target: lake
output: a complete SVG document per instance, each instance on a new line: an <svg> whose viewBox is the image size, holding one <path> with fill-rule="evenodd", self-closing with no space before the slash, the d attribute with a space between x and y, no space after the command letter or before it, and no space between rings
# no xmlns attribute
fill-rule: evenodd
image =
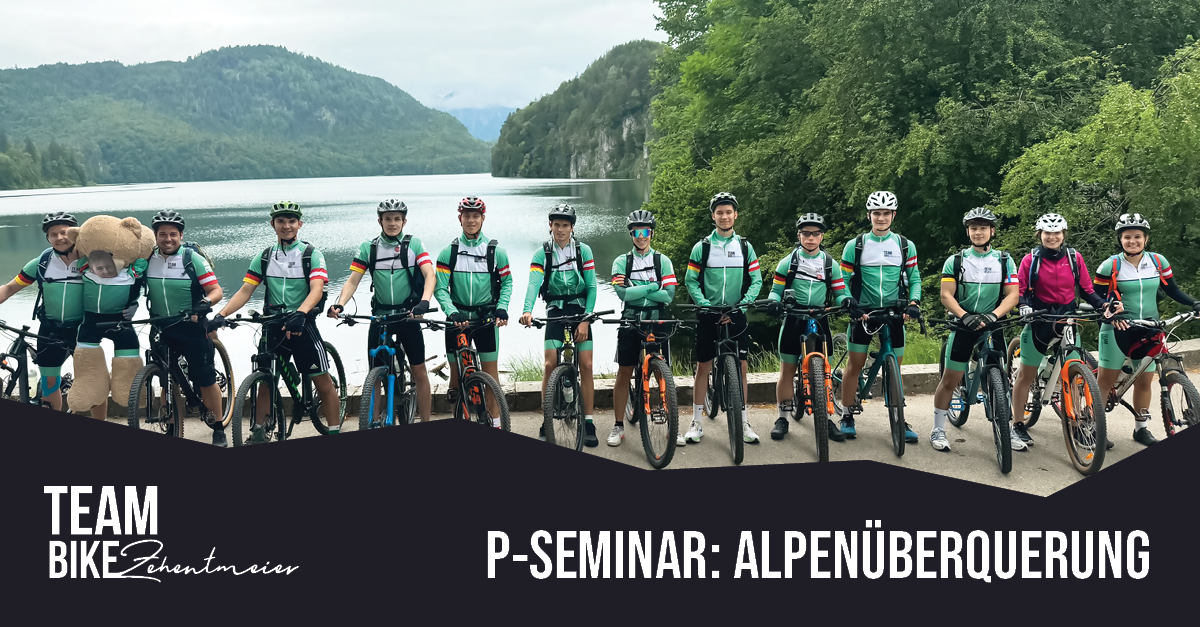
<svg viewBox="0 0 1200 627"><path fill-rule="evenodd" d="M514 279L510 326L501 329L501 369L515 355L542 353L543 332L516 325L526 293L529 259L549 236L546 213L555 203L571 203L580 214L575 235L594 249L599 285L597 310L619 309L620 304L609 284L612 260L632 247L624 225L625 216L648 198L649 181L507 179L478 174L462 175L268 180L152 184L64 189L0 192L0 270L6 282L48 246L40 229L41 217L52 211L72 211L81 221L98 214L137 218L147 225L155 212L166 207L182 212L188 222L184 239L199 242L214 259L217 274L227 299L239 288L250 261L275 239L267 218L270 205L283 199L299 203L304 211L304 224L299 236L324 252L330 274L330 302L348 277L351 260L359 245L380 233L374 207L388 197L403 200L409 208L406 232L420 238L434 257L461 232L457 222L457 202L465 195L478 195L489 207L483 231L508 251ZM366 371L365 349L367 325L340 326L322 315L318 322L324 338L339 348L350 385L360 384ZM248 372L257 330L246 326L220 332L239 378ZM37 289L30 286L0 306L0 319L13 326L29 323ZM614 370L615 326L594 325L597 371ZM369 278L362 283L346 311L369 314ZM427 356L442 351L441 335L426 331ZM243 311L262 308L262 287ZM539 300L534 316L545 314ZM138 318L148 315L143 305Z"/></svg>

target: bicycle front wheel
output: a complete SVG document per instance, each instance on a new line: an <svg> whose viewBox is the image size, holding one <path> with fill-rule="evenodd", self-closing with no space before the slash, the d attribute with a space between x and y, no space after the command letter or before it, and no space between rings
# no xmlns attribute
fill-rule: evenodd
<svg viewBox="0 0 1200 627"><path fill-rule="evenodd" d="M656 357L650 357L648 377L642 381L646 388L648 403L642 403L643 399L636 399L639 404L648 404L649 412L641 422L640 429L644 451L651 466L657 469L665 468L672 459L676 448L679 427L677 395L674 378L668 363Z"/></svg>
<svg viewBox="0 0 1200 627"><path fill-rule="evenodd" d="M970 409L966 396L966 389L967 373L964 373L962 381L953 391L948 416L949 422L956 427L961 428L968 420ZM941 343L939 354L938 367L939 379L944 375L946 363L946 352L948 345L948 338Z"/></svg>
<svg viewBox="0 0 1200 627"><path fill-rule="evenodd" d="M732 460L734 464L740 464L744 458L742 388L738 376L738 363L734 355L724 355L723 360L723 374L724 400L730 440Z"/></svg>
<svg viewBox="0 0 1200 627"><path fill-rule="evenodd" d="M1009 404L1007 387L1004 380L1004 375L999 367L989 367L987 373L987 396L985 408L992 426L997 460L1001 472L1005 474L1011 472L1012 462L1011 435L1011 413Z"/></svg>
<svg viewBox="0 0 1200 627"><path fill-rule="evenodd" d="M273 436L280 442L283 438L283 411L282 400L274 390L277 382L269 372L256 372L242 382L234 397L231 421L232 440L235 447L268 442ZM260 386L265 388L265 394L260 393Z"/></svg>
<svg viewBox="0 0 1200 627"><path fill-rule="evenodd" d="M216 372L216 382L221 392L223 407L219 409L209 409L222 421L222 427L226 427L230 424L232 413L233 397L236 387L232 362L225 347L221 341L215 339L212 341L214 348L214 364Z"/></svg>
<svg viewBox="0 0 1200 627"><path fill-rule="evenodd" d="M904 401L903 396L900 370L895 355L890 353L885 356L883 368L883 381L886 397L885 401L888 409L891 437L895 454L899 457L904 456L905 446L905 422L903 410Z"/></svg>
<svg viewBox="0 0 1200 627"><path fill-rule="evenodd" d="M808 371L809 404L810 403L819 462L829 462L829 447L828 428L829 422L827 398L827 389L825 377L825 361L821 355L814 355L809 358ZM801 405L796 405L796 412L802 411Z"/></svg>
<svg viewBox="0 0 1200 627"><path fill-rule="evenodd" d="M584 431L584 417L582 411L582 397L578 372L573 365L565 363L555 367L548 380L543 401L543 429L547 442L580 451L583 447Z"/></svg>
<svg viewBox="0 0 1200 627"><path fill-rule="evenodd" d="M1037 422L1042 412L1040 379L1035 375L1030 388L1030 397L1023 399L1011 399L1011 410L1015 416L1017 412L1023 412L1025 428L1032 428ZM1021 352L1020 345L1020 336L1013 338L1007 346L1007 361L1009 369L1010 388L1015 388L1017 374L1022 366L1020 359Z"/></svg>
<svg viewBox="0 0 1200 627"><path fill-rule="evenodd" d="M1174 435L1178 429L1186 428L1200 423L1200 393L1182 370L1168 370L1162 374L1163 383L1167 386L1168 394L1162 397L1162 413L1167 437Z"/></svg>
<svg viewBox="0 0 1200 627"><path fill-rule="evenodd" d="M499 383L487 373L478 370L467 377L462 386L463 392L460 396L460 403L465 414L463 417L474 422L488 426L495 426L505 431L511 431L511 421L507 402ZM494 415L489 408L488 400L489 396L495 399L499 415ZM499 420L499 425L494 425L494 420Z"/></svg>
<svg viewBox="0 0 1200 627"><path fill-rule="evenodd" d="M386 367L381 366L373 369L368 373L364 381L360 398L358 422L358 430L363 431L375 428L381 428L386 424L388 399L387 389L388 383L388 371Z"/></svg>
<svg viewBox="0 0 1200 627"><path fill-rule="evenodd" d="M1062 393L1060 414L1067 449L1073 465L1083 475L1093 474L1103 466L1107 442L1104 406L1097 382L1089 368L1079 361L1070 361L1067 366L1067 383Z"/></svg>
<svg viewBox="0 0 1200 627"><path fill-rule="evenodd" d="M183 420L178 410L179 404L172 405L167 403L165 391L167 380L164 370L156 364L152 363L143 367L134 378L127 405L127 417L129 426L140 429L144 423L148 428L152 423L158 430L183 438Z"/></svg>
<svg viewBox="0 0 1200 627"><path fill-rule="evenodd" d="M344 421L346 405L347 389L345 371L339 354L330 342L324 342L324 347L329 359L330 368L327 373L331 377L337 397L336 424L326 417L321 403L318 399L308 407L309 416L317 432L322 435L328 434L331 424L341 425Z"/></svg>

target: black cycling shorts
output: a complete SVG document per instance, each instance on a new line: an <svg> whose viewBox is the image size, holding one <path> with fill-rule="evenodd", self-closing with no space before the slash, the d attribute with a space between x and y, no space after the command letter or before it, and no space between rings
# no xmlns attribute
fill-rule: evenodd
<svg viewBox="0 0 1200 627"><path fill-rule="evenodd" d="M620 327L617 332L616 361L619 367L626 367L639 366L640 362L643 336L642 332L636 328ZM669 363L670 357L669 342L660 341L659 346L660 353ZM669 328L664 326L664 331Z"/></svg>
<svg viewBox="0 0 1200 627"><path fill-rule="evenodd" d="M300 374L312 376L330 371L330 363L319 331L312 316L307 316L303 334L298 336L293 335L289 340L285 331L280 328L281 324L271 323L264 333L264 341L266 348L284 360L291 359Z"/></svg>
<svg viewBox="0 0 1200 627"><path fill-rule="evenodd" d="M885 324L889 326L893 350L901 354L899 350L905 346L905 328L903 319L889 319L885 322L875 321L870 321L866 323L873 331ZM849 325L847 337L851 350L855 349L854 345L869 346L874 336L868 332L860 320L852 320ZM865 348L854 352L866 352Z"/></svg>
<svg viewBox="0 0 1200 627"><path fill-rule="evenodd" d="M704 313L698 316L696 355L697 364L712 361L717 355L717 340L722 336L718 332L721 316L717 314ZM747 318L745 312L739 310L729 313L731 321L728 325L731 338L736 341L738 356L738 360L747 360L750 341L747 331Z"/></svg>
<svg viewBox="0 0 1200 627"><path fill-rule="evenodd" d="M544 342L557 342L556 346L545 344L545 350L554 350L563 343L567 323L563 321L556 321L546 324L545 329ZM585 307L577 305L569 305L563 308L547 308L546 318L581 315L585 314ZM591 350L591 345L580 342L579 350ZM590 324L585 342L592 342L592 332ZM572 331L579 326L579 322L570 326Z"/></svg>
<svg viewBox="0 0 1200 627"><path fill-rule="evenodd" d="M170 354L181 355L187 360L187 376L198 389L216 384L215 357L215 348L204 327L189 320L166 326L160 330L160 340L169 348Z"/></svg>
<svg viewBox="0 0 1200 627"><path fill-rule="evenodd" d="M102 330L96 327L96 323L103 323L123 321L124 317L122 313L104 314L85 312L83 320L80 324L77 339L78 343L89 344L99 344L104 339L112 340L114 350L140 350L140 344L137 331L131 326L109 328Z"/></svg>
<svg viewBox="0 0 1200 627"><path fill-rule="evenodd" d="M782 326L779 341L779 352L783 355L787 355L802 358L807 354L803 341L803 335L807 331L808 319L802 319L789 315ZM818 346L818 349L827 355L831 352L833 343L832 332L828 322L828 318L823 318L817 321L818 329L824 338L826 344L824 348Z"/></svg>
<svg viewBox="0 0 1200 627"><path fill-rule="evenodd" d="M416 320L399 320L387 323L386 333L393 346L399 345L407 357L409 365L413 366L423 363L425 359L425 345L423 337L422 328ZM386 365L386 356L380 353L375 360L370 360L370 351L380 346L380 339L382 322L371 321L368 333L368 359L374 367Z"/></svg>
<svg viewBox="0 0 1200 627"><path fill-rule="evenodd" d="M76 342L80 321L68 323L43 319L37 332L39 336L57 340L56 342L37 341L36 353L33 360L36 365L48 368L57 368L62 366L65 361L73 352L76 346Z"/></svg>
<svg viewBox="0 0 1200 627"><path fill-rule="evenodd" d="M498 349L498 328L493 324L480 327L468 327L465 331L469 343L474 345L476 351L480 356L481 361L489 361L484 356L496 356ZM457 349L457 338L460 330L456 328L446 328L445 333L445 347L448 359L452 359Z"/></svg>

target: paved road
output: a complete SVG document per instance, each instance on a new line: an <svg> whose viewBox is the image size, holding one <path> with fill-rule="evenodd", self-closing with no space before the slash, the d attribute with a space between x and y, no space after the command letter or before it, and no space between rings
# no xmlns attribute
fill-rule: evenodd
<svg viewBox="0 0 1200 627"><path fill-rule="evenodd" d="M871 460L1040 495L1049 495L1083 478L1071 465L1065 447L1061 426L1051 410L1030 432L1037 443L1025 452L1013 452L1013 470L1006 476L998 471L989 422L982 418L981 408L974 408L977 413L960 429L948 425L951 452L935 452L928 443L928 434L932 427L932 395L909 397L905 415L922 439L918 444L909 444L903 458L897 458L892 450L885 409L879 400L866 403L864 415L857 417L858 438L840 443L830 442L831 461ZM774 406L758 405L749 410L750 423L762 442L746 446L744 465L816 462L816 455L811 416L792 424L784 441L772 441L768 435L778 414ZM724 418L715 421L703 417L704 435L701 443L678 448L669 469L732 466ZM610 447L604 443L614 422L610 409L595 418L600 445L584 452L649 470L636 429L630 429L622 446ZM1135 421L1129 412L1120 407L1108 416L1109 437L1116 447L1106 453L1105 468L1145 449L1131 438ZM513 432L536 438L542 415L529 412L513 414ZM212 431L195 418L186 420L185 433L188 439L209 442ZM297 426L292 437L314 437L317 431L307 422ZM1154 407L1151 428L1158 438L1165 437L1158 409ZM1200 376L1194 371L1188 375L1200 385ZM347 422L348 431L354 429L357 421ZM681 415L681 429L688 423ZM123 425L125 420L109 419ZM433 419L450 418L444 414Z"/></svg>

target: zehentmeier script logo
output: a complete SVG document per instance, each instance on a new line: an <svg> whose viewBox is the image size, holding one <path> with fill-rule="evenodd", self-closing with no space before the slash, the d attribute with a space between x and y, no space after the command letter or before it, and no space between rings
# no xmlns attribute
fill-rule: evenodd
<svg viewBox="0 0 1200 627"><path fill-rule="evenodd" d="M196 575L226 573L237 575L290 575L300 567L272 563L241 565L222 563L217 557L217 548L213 546L206 557L199 557L185 563L169 562L163 541L159 539L158 486L54 486L44 486L44 493L50 496L51 539L49 543L49 578L78 578L139 579L160 582L163 575Z"/></svg>

